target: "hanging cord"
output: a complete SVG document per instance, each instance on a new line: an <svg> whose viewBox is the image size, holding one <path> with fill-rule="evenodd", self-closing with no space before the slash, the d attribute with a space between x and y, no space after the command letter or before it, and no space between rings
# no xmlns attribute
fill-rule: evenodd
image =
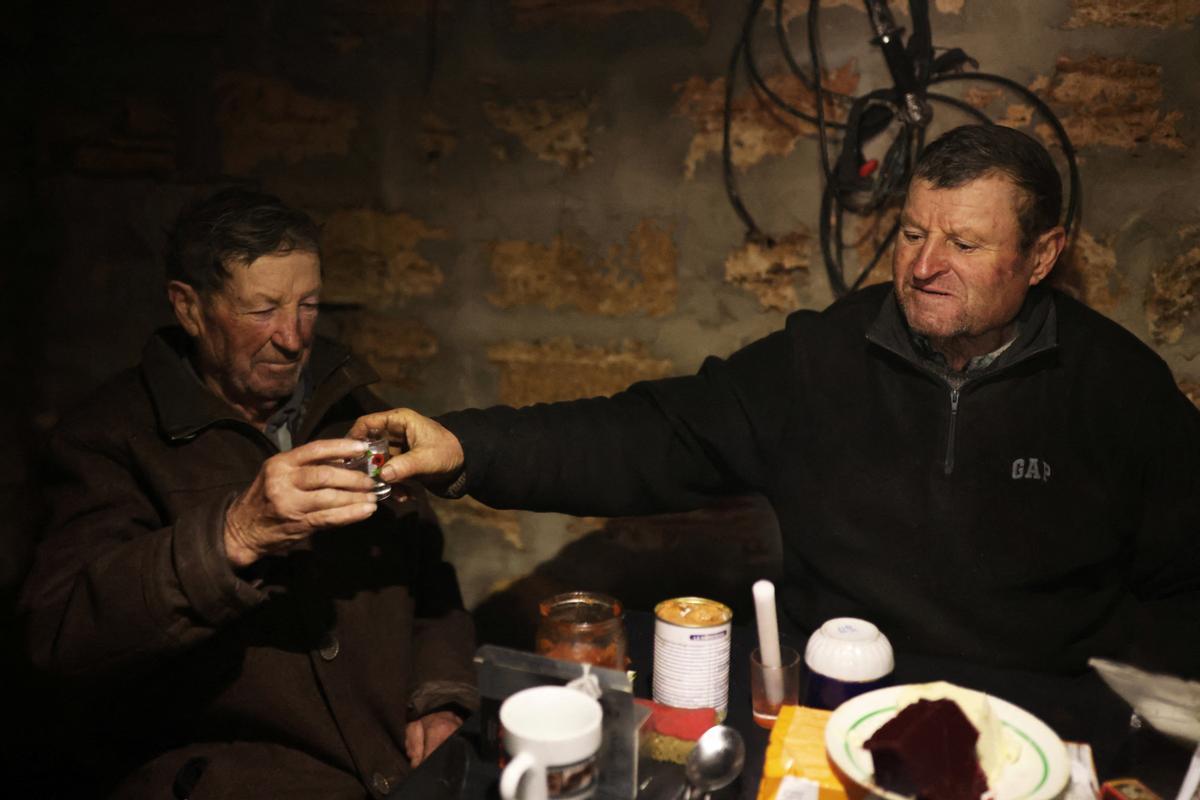
<svg viewBox="0 0 1200 800"><path fill-rule="evenodd" d="M819 0L809 0L807 30L811 75L804 71L790 46L783 18L783 0L775 1L774 19L779 48L790 72L813 93L814 110L811 114L787 101L765 82L755 57L753 27L765 0L751 0L726 73L722 158L725 187L732 206L747 229L747 240L774 243L752 217L740 193L732 160L732 104L739 63L744 63L752 87L777 108L816 127L821 169L825 177L818 228L822 255L833 293L838 297L859 287L891 246L900 227L895 221L853 281L847 283L844 271L844 213L864 217L881 215L903 198L917 157L924 148L926 127L934 116L933 106L946 106L967 115L980 124L995 124L988 115L960 98L927 90L933 84L973 80L1000 85L1026 99L1049 124L1067 162L1069 197L1064 224L1069 239L1080 224L1081 186L1074 149L1063 126L1048 105L1032 91L1013 80L986 73L961 71L977 63L959 48L941 49L933 47L927 0L910 0L910 13L914 29L906 45L903 41L904 29L896 25L885 0L863 0L876 36L872 42L881 48L894 84L854 98L832 90L824 84L819 31ZM888 132L893 138L880 161L864 159L862 145ZM827 119L826 102L848 106L844 122ZM830 160L831 130L840 132L840 152L836 160Z"/></svg>

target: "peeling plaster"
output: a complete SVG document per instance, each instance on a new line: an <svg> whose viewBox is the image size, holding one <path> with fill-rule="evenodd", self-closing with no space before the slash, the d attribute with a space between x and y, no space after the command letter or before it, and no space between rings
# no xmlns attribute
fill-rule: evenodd
<svg viewBox="0 0 1200 800"><path fill-rule="evenodd" d="M983 110L1002 98L1005 94L1005 90L1000 88L986 88L976 85L972 85L967 88L963 94L963 99L969 104L978 109Z"/></svg>
<svg viewBox="0 0 1200 800"><path fill-rule="evenodd" d="M1067 29L1072 29L1095 25L1107 27L1149 27L1163 29L1172 28L1189 29L1191 20L1200 14L1200 0L1072 0L1073 14L1063 27Z"/></svg>
<svg viewBox="0 0 1200 800"><path fill-rule="evenodd" d="M1062 256L1050 276L1050 284L1099 312L1112 316L1122 298L1127 295L1128 290L1118 270L1115 250L1107 242L1098 240L1087 230L1079 230L1067 251Z"/></svg>
<svg viewBox="0 0 1200 800"><path fill-rule="evenodd" d="M278 78L242 73L224 73L217 78L215 88L217 98L216 121L220 130L224 168L230 173L244 174L265 160L278 159L290 165L314 156L329 155L345 156L348 151L351 132L358 126L357 110L349 103L304 95Z"/></svg>
<svg viewBox="0 0 1200 800"><path fill-rule="evenodd" d="M576 171L593 161L587 138L589 119L595 108L595 101L584 94L567 98L522 100L507 105L491 101L485 102L484 110L490 122L499 129L516 136L526 148L541 160L556 163L569 171Z"/></svg>
<svg viewBox="0 0 1200 800"><path fill-rule="evenodd" d="M516 240L494 242L489 247L490 265L497 289L487 295L489 302L500 308L539 305L552 310L563 306L574 307L587 313L616 316L642 312L656 317L674 311L678 292L677 266L678 252L670 231L652 220L643 220L629 237L626 246L611 246L605 256L592 256L586 253L583 245L560 234L548 245Z"/></svg>
<svg viewBox="0 0 1200 800"><path fill-rule="evenodd" d="M731 133L732 162L741 171L769 156L784 156L791 152L801 136L816 136L816 127L777 108L768 100L760 98L748 89L733 99ZM696 129L685 159L685 176L692 179L698 164L711 155L719 157L722 151L725 95L725 78L707 81L697 75L675 87L679 96L673 113L691 120ZM789 72L765 77L766 85L791 105L810 114L815 114L815 95L797 78ZM857 89L859 78L852 60L825 77L825 87L830 91L853 95ZM844 119L844 109L830 98L825 103L825 112L829 120Z"/></svg>
<svg viewBox="0 0 1200 800"><path fill-rule="evenodd" d="M755 295L764 310L795 311L800 305L794 282L797 272L807 273L810 266L810 251L813 244L811 235L805 230L788 234L773 245L749 241L729 254L725 262L725 281Z"/></svg>
<svg viewBox="0 0 1200 800"><path fill-rule="evenodd" d="M670 360L653 358L644 342L627 340L614 347L593 347L576 345L571 338L558 338L545 343L511 342L496 344L488 347L488 359L500 367L499 398L501 403L518 407L537 403L610 395L626 388L636 381L665 377L673 372Z"/></svg>
<svg viewBox="0 0 1200 800"><path fill-rule="evenodd" d="M423 257L417 250L422 241L447 239L448 233L443 229L430 227L424 222L406 213L386 213L368 209L351 209L335 212L325 220L322 237L323 298L326 302L359 304L375 308L395 307L410 298L431 295L441 286L444 277L440 268Z"/></svg>
<svg viewBox="0 0 1200 800"><path fill-rule="evenodd" d="M1093 55L1080 59L1059 56L1052 78L1038 77L1030 88L1044 95L1059 113L1060 119L1076 148L1101 145L1132 151L1140 144L1150 144L1174 150L1185 149L1176 127L1182 118L1181 111L1162 112L1159 107L1163 99L1162 69L1159 65ZM1058 146L1050 125L1041 123L1035 130L1048 146Z"/></svg>
<svg viewBox="0 0 1200 800"><path fill-rule="evenodd" d="M1152 271L1151 282L1145 304L1146 316L1152 338L1157 344L1176 344L1182 339L1187 323L1200 305L1200 246L1195 246L1179 256L1171 265Z"/></svg>

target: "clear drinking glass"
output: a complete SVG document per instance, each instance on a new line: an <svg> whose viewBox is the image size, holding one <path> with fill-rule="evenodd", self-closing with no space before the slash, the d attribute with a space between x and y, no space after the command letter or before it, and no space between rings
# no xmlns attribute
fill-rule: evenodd
<svg viewBox="0 0 1200 800"><path fill-rule="evenodd" d="M374 492L377 498L382 500L390 496L392 487L381 479L380 472L383 466L390 457L387 439L381 435L380 431L372 430L368 432L368 439L364 441L364 451L361 455L346 459L341 464L346 468L364 472L375 481Z"/></svg>
<svg viewBox="0 0 1200 800"><path fill-rule="evenodd" d="M795 649L784 646L780 648L781 662L779 666L767 666L762 663L760 650L756 648L751 652L751 691L753 718L756 724L769 729L773 726L782 705L797 705L799 701L800 661L799 653Z"/></svg>

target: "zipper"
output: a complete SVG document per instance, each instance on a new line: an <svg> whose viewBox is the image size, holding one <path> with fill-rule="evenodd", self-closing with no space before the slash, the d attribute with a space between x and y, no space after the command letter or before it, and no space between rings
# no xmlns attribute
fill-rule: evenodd
<svg viewBox="0 0 1200 800"><path fill-rule="evenodd" d="M949 476L953 472L955 460L955 450L956 428L960 395L960 389L952 387L950 391L950 415L947 442L947 447L944 462L944 474Z"/></svg>

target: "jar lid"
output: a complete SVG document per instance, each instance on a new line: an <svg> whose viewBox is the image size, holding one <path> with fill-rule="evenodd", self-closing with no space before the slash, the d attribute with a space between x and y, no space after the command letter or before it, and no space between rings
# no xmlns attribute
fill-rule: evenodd
<svg viewBox="0 0 1200 800"><path fill-rule="evenodd" d="M622 617L623 609L619 601L611 596L596 592L582 591L576 591L558 594L542 600L539 605L539 611L542 618L555 622L561 622L580 627L609 624L614 620Z"/></svg>

